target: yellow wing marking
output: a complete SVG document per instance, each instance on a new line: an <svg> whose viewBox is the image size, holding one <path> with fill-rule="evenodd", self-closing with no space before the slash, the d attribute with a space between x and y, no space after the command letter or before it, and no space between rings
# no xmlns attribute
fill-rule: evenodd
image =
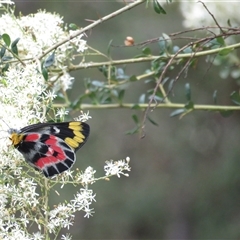
<svg viewBox="0 0 240 240"><path fill-rule="evenodd" d="M73 138L68 138L70 137L65 138L65 141L70 147L75 148L79 147L79 144L85 141L84 140L83 138L80 138L76 136Z"/></svg>
<svg viewBox="0 0 240 240"><path fill-rule="evenodd" d="M82 131L82 127L81 122L70 122L68 128L72 129L74 131Z"/></svg>
<svg viewBox="0 0 240 240"><path fill-rule="evenodd" d="M65 142L71 147L74 148L78 148L80 144L84 142L85 137L82 133L81 131L83 130L82 127L81 123L79 122L70 122L68 128L73 130L74 137L72 138L69 137L65 138Z"/></svg>

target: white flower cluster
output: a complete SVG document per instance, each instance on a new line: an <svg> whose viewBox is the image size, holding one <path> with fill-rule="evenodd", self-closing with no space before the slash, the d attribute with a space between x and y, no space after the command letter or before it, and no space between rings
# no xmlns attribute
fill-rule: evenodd
<svg viewBox="0 0 240 240"><path fill-rule="evenodd" d="M12 42L18 38L20 39L17 45L19 56L23 61L28 59L35 60L49 48L55 44L71 36L76 31L67 31L67 30L62 19L59 15L46 12L47 11L40 11L35 14L14 18L12 14L6 13L0 17L0 23L1 27L0 31L0 35L7 33L10 37ZM56 92L60 89L66 90L72 86L74 79L67 71L67 67L70 61L74 59L75 53L83 53L87 48L86 41L82 39L83 35L80 35L76 37L58 47L54 52L49 54L46 58L53 56L49 64L43 64L48 68L54 68L54 73L50 71L47 81L53 83L53 88ZM6 52L6 56L12 57L11 52ZM36 70L35 66L32 70Z"/></svg>
<svg viewBox="0 0 240 240"><path fill-rule="evenodd" d="M78 177L78 181L80 181L81 182L83 186L87 187L89 183L90 184L91 184L95 182L95 179L94 174L97 172L90 166L88 167L87 168L84 173L83 173Z"/></svg>
<svg viewBox="0 0 240 240"><path fill-rule="evenodd" d="M0 35L9 35L12 42L18 38L20 39L17 45L18 49L18 56L22 62L18 61L7 48L4 56L9 57L8 70L1 74L0 83L0 174L0 239L45 239L44 235L39 232L30 234L25 230L34 223L38 225L40 230L43 222L39 216L34 219L34 211L39 207L41 203L38 199L42 199L38 194L36 190L37 186L33 178L27 178L27 171L24 176L22 175L23 157L18 151L10 147L11 143L8 139L8 132L9 128L19 129L32 123L45 121L45 116L46 108L53 100L56 96L56 91L61 88L65 90L71 87L73 79L67 72L66 62L73 59L72 54L79 51L83 52L86 48L86 41L82 40L82 36L77 37L60 46L55 52L55 57L53 63L54 67L59 69L58 75L50 74L47 82L41 73L40 63L36 58L46 50L58 42L66 38L71 34L64 27L64 23L59 15L40 11L38 13L16 18L11 12L7 12L0 17ZM80 206L87 211L87 216L91 215L91 211L87 208L94 199L90 192L86 195L81 189L69 206L71 205L70 214L66 217L69 219L75 210L80 209ZM64 213L67 212L66 206L60 204L57 208L51 211L48 225L50 233L51 225L56 225L54 221L63 227L67 227L71 224L64 220ZM67 111L59 110L58 115L62 117ZM12 1L0 1L0 6L5 3L12 4ZM0 68L2 69L5 63L1 61ZM85 196L87 201L81 205L81 201L83 202ZM1 40L3 46L5 43L2 38Z"/></svg>
<svg viewBox="0 0 240 240"><path fill-rule="evenodd" d="M87 188L89 185L100 179L105 179L110 177L114 175L120 177L120 175L129 176L126 172L131 170L129 165L130 159L128 156L126 159L116 161L110 160L112 161L106 161L106 165L103 167L106 173L104 177L97 179L94 176L96 171L91 167L89 167L79 176L77 181L81 181L84 187L80 189L80 190L69 203L64 204L60 204L54 209L50 211L49 216L48 228L51 233L56 233L60 228L68 228L73 224L74 216L75 211L81 211L85 212L84 217L88 218L93 215L94 209L90 207L92 203L96 201L95 198L96 194L94 194L92 190Z"/></svg>
<svg viewBox="0 0 240 240"><path fill-rule="evenodd" d="M124 159L122 160L117 161L109 160L111 161L106 161L106 165L104 167L106 177L111 177L109 176L117 175L120 179L120 175L129 176L125 171L130 171L131 169L129 165L130 159L128 156L125 161Z"/></svg>
<svg viewBox="0 0 240 240"><path fill-rule="evenodd" d="M81 112L81 115L76 118L75 117L75 121L79 121L84 122L92 118L93 117L89 116L89 111L86 113L85 114L82 110Z"/></svg>
<svg viewBox="0 0 240 240"><path fill-rule="evenodd" d="M34 236L42 235L37 232L32 235L25 231L25 229L28 225L31 218L28 211L29 208L35 208L38 203L37 199L38 195L36 192L36 184L30 179L22 179L22 182L19 182L20 186L15 186L11 184L6 183L5 185L3 184L0 185L0 239L21 239L25 240L34 239L44 239L43 236L40 238ZM20 215L19 218L15 215Z"/></svg>

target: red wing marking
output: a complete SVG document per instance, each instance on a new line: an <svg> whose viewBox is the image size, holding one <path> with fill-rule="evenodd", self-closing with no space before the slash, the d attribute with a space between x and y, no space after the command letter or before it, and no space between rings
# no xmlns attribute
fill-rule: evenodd
<svg viewBox="0 0 240 240"><path fill-rule="evenodd" d="M41 157L35 164L38 168L42 169L47 166L45 165L50 165L54 164L58 162L64 161L67 157L64 151L58 144L58 140L55 136L51 135L49 136L51 137L44 142L48 147L48 150L45 155L46 155L45 157Z"/></svg>
<svg viewBox="0 0 240 240"><path fill-rule="evenodd" d="M45 144L50 145L48 146L55 145L58 143L58 139L53 135L48 136L50 137L45 141Z"/></svg>
<svg viewBox="0 0 240 240"><path fill-rule="evenodd" d="M38 133L30 133L28 134L27 134L24 140L24 141L35 142L38 140L39 140L40 136Z"/></svg>

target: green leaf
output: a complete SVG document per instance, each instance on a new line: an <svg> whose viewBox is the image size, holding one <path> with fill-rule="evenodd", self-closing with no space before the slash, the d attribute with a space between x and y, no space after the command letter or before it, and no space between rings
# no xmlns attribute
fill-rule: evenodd
<svg viewBox="0 0 240 240"><path fill-rule="evenodd" d="M190 101L191 99L191 90L190 85L191 84L187 83L185 85L185 93L187 101Z"/></svg>
<svg viewBox="0 0 240 240"><path fill-rule="evenodd" d="M134 104L131 108L131 109L135 109L138 110L142 108L137 104Z"/></svg>
<svg viewBox="0 0 240 240"><path fill-rule="evenodd" d="M180 48L179 46L173 46L173 50L172 50L174 54L178 52Z"/></svg>
<svg viewBox="0 0 240 240"><path fill-rule="evenodd" d="M157 82L153 79L148 79L144 80L145 85L146 84L150 83L154 83Z"/></svg>
<svg viewBox="0 0 240 240"><path fill-rule="evenodd" d="M183 113L186 112L186 109L178 109L174 111L170 114L170 117L174 117Z"/></svg>
<svg viewBox="0 0 240 240"><path fill-rule="evenodd" d="M12 47L11 48L12 52L16 55L18 55L18 47L16 46Z"/></svg>
<svg viewBox="0 0 240 240"><path fill-rule="evenodd" d="M78 28L78 26L74 23L70 23L69 26L70 29L73 30L77 30Z"/></svg>
<svg viewBox="0 0 240 240"><path fill-rule="evenodd" d="M104 87L104 83L100 81L96 80L94 80L90 83L94 86L100 88L100 87Z"/></svg>
<svg viewBox="0 0 240 240"><path fill-rule="evenodd" d="M234 69L236 70L232 70L231 73L231 77L235 79L238 79L240 76L240 69Z"/></svg>
<svg viewBox="0 0 240 240"><path fill-rule="evenodd" d="M129 79L129 81L133 81L131 82L136 81L138 80L136 76L134 75L132 75Z"/></svg>
<svg viewBox="0 0 240 240"><path fill-rule="evenodd" d="M219 111L222 117L223 116L224 117L228 117L232 115L233 113L233 111L231 110L223 110Z"/></svg>
<svg viewBox="0 0 240 240"><path fill-rule="evenodd" d="M138 101L140 104L145 103L146 95L147 94L142 93L144 94L141 94L140 98L139 96L139 101Z"/></svg>
<svg viewBox="0 0 240 240"><path fill-rule="evenodd" d="M222 50L218 52L218 55L222 56L226 56L227 55L234 50L232 49L234 48L230 48L228 49L222 49Z"/></svg>
<svg viewBox="0 0 240 240"><path fill-rule="evenodd" d="M2 69L2 72L6 72L8 69L10 65L8 64L10 63L6 63Z"/></svg>
<svg viewBox="0 0 240 240"><path fill-rule="evenodd" d="M3 56L2 61L5 62L3 61L8 61L12 59L12 57L8 56Z"/></svg>
<svg viewBox="0 0 240 240"><path fill-rule="evenodd" d="M116 68L116 70L114 74L113 75L115 74L116 75L116 79L115 80L119 81L127 79L129 79L129 76L125 74L124 69L120 68Z"/></svg>
<svg viewBox="0 0 240 240"><path fill-rule="evenodd" d="M46 68L44 67L42 67L42 74L45 80L47 81L48 79L48 72Z"/></svg>
<svg viewBox="0 0 240 240"><path fill-rule="evenodd" d="M172 40L171 39L167 34L163 33L162 34L162 35L165 40L165 47L166 47L168 51L172 50Z"/></svg>
<svg viewBox="0 0 240 240"><path fill-rule="evenodd" d="M230 19L228 19L227 23L229 27L233 27L232 26Z"/></svg>
<svg viewBox="0 0 240 240"><path fill-rule="evenodd" d="M48 56L44 63L44 67L47 68L53 65L55 61L55 51L49 56Z"/></svg>
<svg viewBox="0 0 240 240"><path fill-rule="evenodd" d="M125 132L125 134L130 135L134 134L138 132L139 132L140 127L138 126L134 127L134 128L130 130Z"/></svg>
<svg viewBox="0 0 240 240"><path fill-rule="evenodd" d="M17 46L18 42L19 42L20 38L16 38L12 43L11 46L13 47Z"/></svg>
<svg viewBox="0 0 240 240"><path fill-rule="evenodd" d="M154 89L150 89L146 91L148 92L147 93L151 95L147 98L150 100L152 99L157 102L159 101L159 102L163 101L163 97L164 99L162 92L158 91L154 94Z"/></svg>
<svg viewBox="0 0 240 240"><path fill-rule="evenodd" d="M168 88L169 93L173 88L173 86L175 82L175 80L173 78L169 83Z"/></svg>
<svg viewBox="0 0 240 240"><path fill-rule="evenodd" d="M240 105L240 96L239 92L233 91L235 92L231 93L230 98L235 104Z"/></svg>
<svg viewBox="0 0 240 240"><path fill-rule="evenodd" d="M189 101L186 105L185 103L185 107L188 111L190 109L194 109L194 103L191 101Z"/></svg>
<svg viewBox="0 0 240 240"><path fill-rule="evenodd" d="M118 98L120 102L122 102L125 92L126 91L122 89L122 91L121 89L118 95Z"/></svg>
<svg viewBox="0 0 240 240"><path fill-rule="evenodd" d="M139 54L133 57L135 58L139 58L146 57L146 55L144 54Z"/></svg>
<svg viewBox="0 0 240 240"><path fill-rule="evenodd" d="M151 49L148 47L142 49L142 53L148 56L151 55Z"/></svg>
<svg viewBox="0 0 240 240"><path fill-rule="evenodd" d="M166 42L164 38L163 37L159 37L158 44L160 49L160 53L164 53L166 50Z"/></svg>
<svg viewBox="0 0 240 240"><path fill-rule="evenodd" d="M207 43L204 45L204 49L210 49L208 48L212 49L216 49L220 47L223 47L224 46L224 42L223 38L219 37L218 39L216 38L215 38L211 40Z"/></svg>
<svg viewBox="0 0 240 240"><path fill-rule="evenodd" d="M0 53L0 57L3 58L5 54L6 50L7 49L3 46L4 47L1 47Z"/></svg>
<svg viewBox="0 0 240 240"><path fill-rule="evenodd" d="M132 117L133 121L137 124L139 124L139 120L136 114L133 114Z"/></svg>
<svg viewBox="0 0 240 240"><path fill-rule="evenodd" d="M154 0L153 4L155 12L159 14L162 14L160 13L165 14L166 14L166 12L161 6L157 0Z"/></svg>
<svg viewBox="0 0 240 240"><path fill-rule="evenodd" d="M100 97L99 102L101 104L107 104L112 103L112 100L110 96L106 96L104 95Z"/></svg>
<svg viewBox="0 0 240 240"><path fill-rule="evenodd" d="M5 33L1 36L6 45L9 47L11 43L11 39L9 35Z"/></svg>
<svg viewBox="0 0 240 240"><path fill-rule="evenodd" d="M158 126L158 123L157 123L148 116L147 117L147 118L153 125Z"/></svg>
<svg viewBox="0 0 240 240"><path fill-rule="evenodd" d="M108 77L108 67L104 65L98 68L100 72L102 72L105 77Z"/></svg>
<svg viewBox="0 0 240 240"><path fill-rule="evenodd" d="M213 93L213 98L214 104L217 104L217 91L216 89Z"/></svg>
<svg viewBox="0 0 240 240"><path fill-rule="evenodd" d="M21 38L18 38L14 40L11 45L11 49L14 54L18 55L18 49L17 45L20 39Z"/></svg>
<svg viewBox="0 0 240 240"><path fill-rule="evenodd" d="M188 47L184 49L183 52L184 53L192 53L192 48L190 47Z"/></svg>
<svg viewBox="0 0 240 240"><path fill-rule="evenodd" d="M165 82L166 84L169 79L169 77L165 77L162 82L162 84L161 82L162 86L164 86Z"/></svg>
<svg viewBox="0 0 240 240"><path fill-rule="evenodd" d="M225 42L223 37L217 37L216 39L220 46L225 46Z"/></svg>

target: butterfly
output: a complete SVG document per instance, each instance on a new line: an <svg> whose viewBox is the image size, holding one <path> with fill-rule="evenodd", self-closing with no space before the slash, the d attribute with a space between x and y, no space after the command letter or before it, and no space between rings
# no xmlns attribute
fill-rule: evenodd
<svg viewBox="0 0 240 240"><path fill-rule="evenodd" d="M76 160L76 151L83 146L86 142L88 138L90 131L89 125L83 122L77 121L70 121L72 122L52 123L40 123L27 126L19 130L13 129L9 129L10 139L12 141L12 145L23 155L27 163L28 163L37 170L41 171L46 177L51 177L55 175L59 174L71 168Z"/></svg>

